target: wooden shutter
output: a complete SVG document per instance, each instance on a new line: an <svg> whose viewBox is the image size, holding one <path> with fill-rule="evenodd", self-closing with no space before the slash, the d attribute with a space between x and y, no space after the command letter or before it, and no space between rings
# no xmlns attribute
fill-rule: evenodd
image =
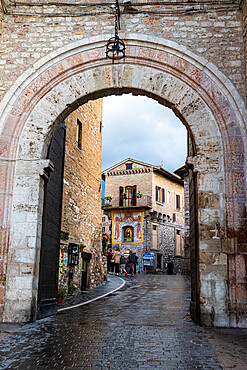
<svg viewBox="0 0 247 370"><path fill-rule="evenodd" d="M159 199L159 190L157 185L156 187L156 201L160 200Z"/></svg>
<svg viewBox="0 0 247 370"><path fill-rule="evenodd" d="M132 188L132 205L135 206L136 206L136 186L135 184Z"/></svg>
<svg viewBox="0 0 247 370"><path fill-rule="evenodd" d="M162 203L165 203L165 189L162 188Z"/></svg>
<svg viewBox="0 0 247 370"><path fill-rule="evenodd" d="M123 192L123 188L121 185L119 188L119 206L123 206L123 200L122 196Z"/></svg>

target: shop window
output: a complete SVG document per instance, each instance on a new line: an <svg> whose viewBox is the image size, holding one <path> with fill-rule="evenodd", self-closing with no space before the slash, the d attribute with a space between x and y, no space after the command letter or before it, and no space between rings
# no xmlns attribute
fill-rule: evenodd
<svg viewBox="0 0 247 370"><path fill-rule="evenodd" d="M79 250L78 245L74 244L69 244L68 251L68 264L71 266L78 265L79 261Z"/></svg>
<svg viewBox="0 0 247 370"><path fill-rule="evenodd" d="M124 236L124 242L133 242L133 227L129 226L123 228Z"/></svg>
<svg viewBox="0 0 247 370"><path fill-rule="evenodd" d="M76 138L76 142L77 148L82 149L82 124L77 118L77 125Z"/></svg>

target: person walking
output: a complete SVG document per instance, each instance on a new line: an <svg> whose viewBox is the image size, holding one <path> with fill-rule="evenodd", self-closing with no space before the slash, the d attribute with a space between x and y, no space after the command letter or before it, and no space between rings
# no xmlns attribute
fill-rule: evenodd
<svg viewBox="0 0 247 370"><path fill-rule="evenodd" d="M138 262L138 258L140 258L135 254L137 253L134 253L135 257L134 270L134 274L136 274Z"/></svg>
<svg viewBox="0 0 247 370"><path fill-rule="evenodd" d="M111 263L113 254L111 249L109 249L107 253L107 271L110 272L111 270Z"/></svg>
<svg viewBox="0 0 247 370"><path fill-rule="evenodd" d="M133 275L134 275L135 267L136 259L135 255L131 250L128 258L128 262L130 266L130 274Z"/></svg>
<svg viewBox="0 0 247 370"><path fill-rule="evenodd" d="M114 253L112 258L114 261L115 268L115 272L118 276L119 275L119 271L120 261L121 256L120 249L117 247Z"/></svg>

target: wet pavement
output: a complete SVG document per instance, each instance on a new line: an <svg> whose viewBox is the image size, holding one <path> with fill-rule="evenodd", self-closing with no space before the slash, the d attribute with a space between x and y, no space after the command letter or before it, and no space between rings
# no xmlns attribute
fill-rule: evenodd
<svg viewBox="0 0 247 370"><path fill-rule="evenodd" d="M89 304L61 312L54 316L28 324L11 334L0 342L0 369L115 369L227 369L226 358L222 343L226 345L228 352L230 347L225 341L226 336L230 334L232 329L224 329L228 333L221 332L216 329L208 329L202 328L193 323L189 316L189 308L190 296L189 279L183 276L149 275L138 275L135 277L126 279L126 285L121 290ZM123 283L117 277L111 276L109 281L113 287ZM232 362L230 368L244 369L241 364L245 361L243 355L242 362ZM98 290L98 296L104 294L109 287L108 283ZM246 344L247 332L240 331L243 335L242 339L243 353ZM94 291L84 295L90 298ZM76 304L80 303L77 297ZM64 302L64 307L69 303ZM214 353L215 349L219 357ZM74 303L72 298L70 304Z"/></svg>

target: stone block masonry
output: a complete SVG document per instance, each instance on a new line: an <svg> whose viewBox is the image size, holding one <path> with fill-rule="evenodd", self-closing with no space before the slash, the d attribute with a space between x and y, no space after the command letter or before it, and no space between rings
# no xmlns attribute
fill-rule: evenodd
<svg viewBox="0 0 247 370"><path fill-rule="evenodd" d="M91 9L81 7L77 8L69 6L60 7L45 5L41 7L25 6L18 7L18 11L11 6L8 8L9 14L4 14L1 10L1 32L0 73L2 84L1 91L2 97L13 83L26 69L48 53L71 42L94 36L114 35L114 20L113 11L107 6L95 6L101 1L80 1L81 6L90 5ZM205 58L219 68L233 83L241 95L245 98L245 83L242 77L245 70L244 51L242 31L242 13L237 4L233 7L223 7L224 1L221 7L204 6L200 12L186 12L192 7L187 4L183 6L184 12L178 12L175 8L168 13L161 13L166 10L160 5L144 7L146 1L142 1L143 6L139 6L131 15L126 7L121 7L121 30L124 40L124 33L144 34L174 41L186 47L197 54Z"/></svg>
<svg viewBox="0 0 247 370"><path fill-rule="evenodd" d="M195 213L192 222L194 226L197 258L193 268L198 273L195 278L197 291L192 291L200 323L204 325L227 326L247 326L246 307L246 234L247 230L246 205L246 116L246 94L244 41L242 21L244 14L237 3L226 5L223 0L209 6L204 2L183 5L175 13L173 5L167 9L149 5L141 11L131 13L126 7L121 7L121 29L120 36L126 43L126 59L113 65L105 56L105 44L114 33L114 15L106 4L104 8L91 9L97 1L90 1L90 9L83 8L83 18L76 9L65 5L57 12L58 6L13 6L7 3L7 14L1 14L1 58L0 71L2 96L0 114L0 150L1 160L0 205L1 226L0 231L1 256L0 263L0 308L4 321L26 321L34 309L37 294L43 196L43 178L50 165L45 158L51 137L60 123L81 105L89 100L113 94L133 93L146 95L171 108L186 126L191 135L194 151L187 159L187 165L196 177L194 192ZM34 249L34 253L24 253L28 248ZM157 9L163 12L154 14Z"/></svg>
<svg viewBox="0 0 247 370"><path fill-rule="evenodd" d="M247 1L243 0L245 1L242 1L243 20L243 32L244 46L245 64L245 68L246 84L247 82Z"/></svg>
<svg viewBox="0 0 247 370"><path fill-rule="evenodd" d="M106 271L104 272L101 247L101 164L102 142L102 98L94 101L90 101L80 107L68 116L65 121L66 129L66 142L64 174L63 207L61 230L68 234L68 242L77 244L78 246L83 245L83 252L90 253L92 257L89 263L87 281L87 288L91 289L94 288L103 282ZM79 265L72 267L68 266L67 275L72 273L69 283L74 284L80 289L81 285L83 267L82 250L79 251ZM78 134L79 126L81 131ZM64 284L61 280L60 285Z"/></svg>

